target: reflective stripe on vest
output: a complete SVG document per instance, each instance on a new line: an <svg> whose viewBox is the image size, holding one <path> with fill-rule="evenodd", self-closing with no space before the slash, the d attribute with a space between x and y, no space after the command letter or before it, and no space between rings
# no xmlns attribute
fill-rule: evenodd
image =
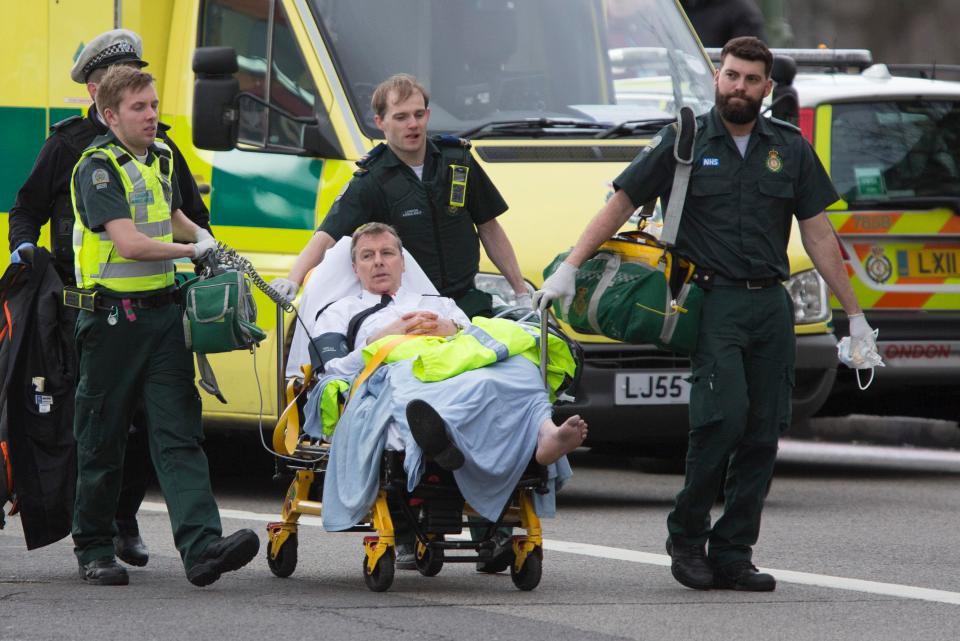
<svg viewBox="0 0 960 641"><path fill-rule="evenodd" d="M168 287L174 284L174 263L172 259L149 261L128 260L119 255L108 233L92 231L85 227L76 206L76 171L88 156L111 162L122 182L130 209L131 219L139 232L156 241L173 242L171 214L172 191L171 187L172 163L170 149L159 140L154 143L156 152L150 165L142 164L121 147L111 143L103 147L86 149L71 176L71 196L74 208L75 220L73 240L75 257L76 280L80 287L87 288L99 285L118 292L132 292L151 291Z"/></svg>

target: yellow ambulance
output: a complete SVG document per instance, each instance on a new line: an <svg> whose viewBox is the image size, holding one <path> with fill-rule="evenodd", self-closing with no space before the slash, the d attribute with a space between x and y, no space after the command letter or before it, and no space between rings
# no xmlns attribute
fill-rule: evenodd
<svg viewBox="0 0 960 641"><path fill-rule="evenodd" d="M501 220L514 245L531 289L542 283L542 269L556 254L572 245L585 224L610 195L610 182L683 103L702 114L714 104L713 70L677 0L71 0L42 0L6 6L0 47L5 59L17 61L0 90L0 138L7 169L0 177L0 211L7 211L51 124L87 105L84 88L69 82L68 69L83 42L116 25L141 33L150 71L158 76L162 116L186 157L209 204L215 235L249 258L267 280L284 274L356 167L353 163L382 139L368 106L375 84L397 72L413 73L431 92L431 133L470 134L474 154L511 206ZM646 346L619 344L595 336L580 336L587 360L576 402L561 409L591 419L591 445L672 455L682 450L686 437L687 359ZM793 235L790 253L793 278L786 284L794 299L799 340L795 416L808 416L820 406L835 376L835 339L830 331L826 288ZM275 415L276 331L272 304L258 296L268 340L255 358L242 352L211 358L228 404L204 397L206 420L255 425L258 414ZM240 92L237 149L215 152L196 148L191 141L215 135L218 113L194 101L193 56L198 47L231 47L236 54ZM509 302L513 295L485 258L478 284Z"/></svg>
<svg viewBox="0 0 960 641"><path fill-rule="evenodd" d="M799 125L825 165L842 199L828 209L857 296L871 325L879 330L878 347L887 367L878 372L873 393L862 398L874 411L941 413L956 418L956 386L960 379L960 83L934 79L960 70L957 65L934 66L874 64L869 50L797 50L785 53L796 59L800 70L793 82L799 101ZM848 412L853 378L845 371L835 392L843 398L831 402L831 411ZM947 407L930 407L930 402L918 402L917 393L928 387L939 387L943 393L931 393L930 401L941 395ZM846 333L847 320L836 300L831 299L839 335Z"/></svg>

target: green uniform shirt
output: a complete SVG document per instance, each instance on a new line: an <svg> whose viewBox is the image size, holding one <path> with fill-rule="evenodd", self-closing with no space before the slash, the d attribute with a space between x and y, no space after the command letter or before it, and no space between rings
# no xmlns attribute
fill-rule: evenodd
<svg viewBox="0 0 960 641"><path fill-rule="evenodd" d="M697 264L732 279L789 278L789 264L786 250L794 214L800 221L815 216L839 198L827 174L812 148L797 128L787 123L762 117L758 118L743 158L715 108L698 118L692 171L676 245L677 251ZM674 175L674 155L675 127L671 125L660 131L651 142L614 181L615 189L623 189L634 205L639 206L659 196L665 212Z"/></svg>
<svg viewBox="0 0 960 641"><path fill-rule="evenodd" d="M76 204L82 221L87 228L95 232L103 232L105 223L115 219L131 218L130 207L122 181L113 164L109 161L90 156L81 161L75 176L76 188ZM171 212L181 207L182 201L177 182L176 173L172 172L171 177L172 197ZM111 132L93 140L90 147L102 147L109 143L124 147ZM154 150L152 146L147 151L147 164L153 162Z"/></svg>
<svg viewBox="0 0 960 641"><path fill-rule="evenodd" d="M507 209L507 205L489 178L473 158L468 148L454 141L441 147L428 140L422 180L385 145L379 146L364 160L345 190L335 202L319 228L337 240L367 222L388 223L396 228L404 244L442 295L452 296L472 287L479 268L479 238L475 227L496 218ZM451 163L469 167L464 207L451 207Z"/></svg>

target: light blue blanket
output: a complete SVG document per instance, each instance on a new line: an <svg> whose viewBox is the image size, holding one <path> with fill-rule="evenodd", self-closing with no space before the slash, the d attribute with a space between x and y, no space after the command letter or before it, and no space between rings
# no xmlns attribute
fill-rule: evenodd
<svg viewBox="0 0 960 641"><path fill-rule="evenodd" d="M464 499L483 517L493 521L497 519L534 453L539 426L551 416L551 408L537 367L527 359L517 356L489 366L466 372L445 381L424 383L414 377L410 361L403 361L380 367L361 387L348 405L334 433L324 484L322 519L327 531L344 530L364 521L379 489L379 470L390 420L398 423L404 444L408 490L414 490L424 470L422 452L411 436L404 409L413 398L427 401L445 420L452 439L465 456L465 465L453 473ZM551 491L546 495L534 495L539 516L553 516L555 512L555 490L573 474L565 457L549 467Z"/></svg>

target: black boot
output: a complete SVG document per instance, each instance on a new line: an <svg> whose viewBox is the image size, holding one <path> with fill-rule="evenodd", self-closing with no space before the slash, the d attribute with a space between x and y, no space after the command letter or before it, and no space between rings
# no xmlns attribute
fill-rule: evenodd
<svg viewBox="0 0 960 641"><path fill-rule="evenodd" d="M413 400L406 406L406 415L413 438L421 448L426 458L434 461L442 468L449 471L459 469L464 463L464 457L462 453L451 441L446 431L445 423L438 413L427 403L421 400Z"/></svg>
<svg viewBox="0 0 960 641"><path fill-rule="evenodd" d="M678 582L687 587L700 590L708 590L714 586L714 572L706 557L704 546L694 544L674 545L672 540L668 539L666 545L667 553L672 557L671 573Z"/></svg>
<svg viewBox="0 0 960 641"><path fill-rule="evenodd" d="M196 586L206 586L218 580L223 573L239 569L251 561L256 555L259 550L260 542L258 536L251 529L242 529L225 538L221 537L209 545L201 554L198 560L187 572L187 579Z"/></svg>
<svg viewBox="0 0 960 641"><path fill-rule="evenodd" d="M118 563L115 558L108 556L84 564L80 564L79 569L79 573L84 582L93 585L128 585L129 578L125 568Z"/></svg>
<svg viewBox="0 0 960 641"><path fill-rule="evenodd" d="M116 555L119 559L130 565L140 567L145 566L149 559L149 552L139 533L138 525L136 519L116 519L118 533L112 538Z"/></svg>
<svg viewBox="0 0 960 641"><path fill-rule="evenodd" d="M772 575L759 572L755 566L748 560L740 560L718 567L715 572L715 587L722 589L728 589L744 591L774 591L776 586L776 580Z"/></svg>

